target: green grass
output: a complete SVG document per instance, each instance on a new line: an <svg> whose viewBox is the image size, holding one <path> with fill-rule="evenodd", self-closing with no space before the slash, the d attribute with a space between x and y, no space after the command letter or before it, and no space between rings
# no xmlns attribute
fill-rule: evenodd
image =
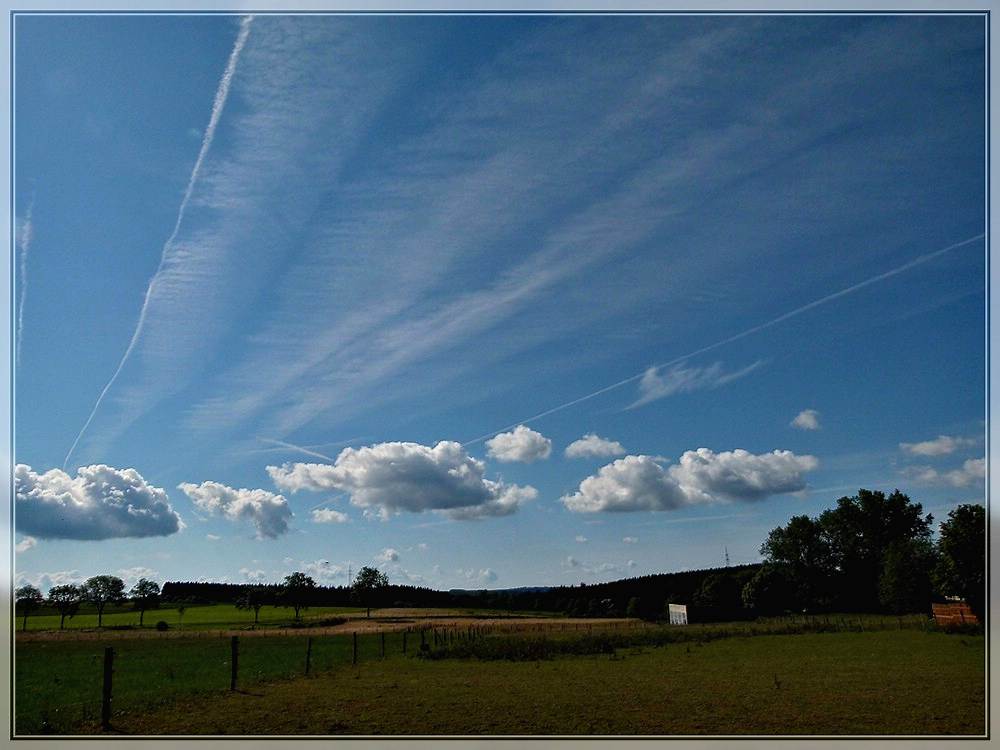
<svg viewBox="0 0 1000 750"><path fill-rule="evenodd" d="M299 636L240 638L238 691L229 692L230 641L221 637L115 641L115 692L112 724L118 732L143 735L182 734L294 735L299 734L420 734L867 735L982 735L985 731L985 637L909 629L721 637L708 641L710 630L665 628L690 634L693 640L618 646L610 653L571 656L556 654L537 660L416 658L419 636L409 635L407 656L402 655L402 634L386 634L387 658L381 660L381 635L359 636L359 664L351 665L352 636L313 637L311 676L304 678L306 638ZM89 734L99 732L103 643L60 641L16 643L15 716L17 734L48 733ZM524 636L494 636L493 640L519 640ZM549 641L573 641L567 633Z"/></svg>

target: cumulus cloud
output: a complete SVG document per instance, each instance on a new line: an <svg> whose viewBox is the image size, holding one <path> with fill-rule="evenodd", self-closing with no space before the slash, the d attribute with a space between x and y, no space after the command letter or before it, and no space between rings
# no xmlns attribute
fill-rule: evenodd
<svg viewBox="0 0 1000 750"><path fill-rule="evenodd" d="M586 543L588 540L588 538L582 535L579 535L575 537L575 541L579 543Z"/></svg>
<svg viewBox="0 0 1000 750"><path fill-rule="evenodd" d="M486 442L487 455L502 462L518 462L531 463L537 460L546 459L551 455L552 441L541 434L523 425L519 425L511 432L501 433Z"/></svg>
<svg viewBox="0 0 1000 750"><path fill-rule="evenodd" d="M961 447L975 444L976 440L941 435L935 439L917 443L900 443L900 449L913 455L926 456L939 456L951 454Z"/></svg>
<svg viewBox="0 0 1000 750"><path fill-rule="evenodd" d="M776 450L770 453L755 455L741 449L717 454L705 447L694 451L688 451L683 454L679 465L671 467L670 472L673 478L690 492L709 495L737 501L757 501L773 495L799 491L805 488L804 473L815 470L819 465L819 460L812 456L798 456L788 450Z"/></svg>
<svg viewBox="0 0 1000 750"><path fill-rule="evenodd" d="M683 453L679 463L665 469L655 457L641 455L630 455L602 467L597 474L584 479L576 493L562 497L561 501L571 511L588 512L668 511L694 505L733 501L758 501L773 495L799 491L805 487L804 474L817 468L820 462L814 457L796 455L787 450L758 455L740 449L717 454L706 448Z"/></svg>
<svg viewBox="0 0 1000 750"><path fill-rule="evenodd" d="M135 469L117 469L101 464L81 467L74 478L58 468L39 475L26 465L17 464L14 471L15 493L15 524L17 531L45 539L99 540L112 538L166 536L176 533L184 527L180 517L170 506L166 492L147 483Z"/></svg>
<svg viewBox="0 0 1000 750"><path fill-rule="evenodd" d="M251 523L255 528L257 538L276 538L289 530L289 522L294 517L286 499L262 489L234 489L217 482L208 481L197 485L190 483L183 483L177 486L194 502L197 509L210 515L222 517L230 521Z"/></svg>
<svg viewBox="0 0 1000 750"><path fill-rule="evenodd" d="M477 570L473 569L465 570L461 569L457 571L460 576L468 580L475 581L483 585L495 582L498 578L498 574L490 568Z"/></svg>
<svg viewBox="0 0 1000 750"><path fill-rule="evenodd" d="M915 467L909 471L918 481L928 484L942 484L957 488L972 486L984 481L986 473L986 462L985 458L966 460L961 468L945 472L940 472L931 467Z"/></svg>
<svg viewBox="0 0 1000 750"><path fill-rule="evenodd" d="M659 366L649 367L639 382L639 397L631 406L636 407L678 393L682 393L718 387L744 377L760 367L764 361L759 360L735 372L726 372L719 361L708 367L686 367L682 364L677 364L662 374Z"/></svg>
<svg viewBox="0 0 1000 750"><path fill-rule="evenodd" d="M340 566L333 564L326 560L317 560L315 561L300 561L295 567L296 570L304 573L318 583L329 582L339 578L346 578L347 572Z"/></svg>
<svg viewBox="0 0 1000 750"><path fill-rule="evenodd" d="M323 509L316 509L311 512L311 516L314 523L344 523L348 522L349 518L345 513L325 508Z"/></svg>
<svg viewBox="0 0 1000 750"><path fill-rule="evenodd" d="M623 537L622 541L629 544L634 544L638 542L638 538L634 536L627 536Z"/></svg>
<svg viewBox="0 0 1000 750"><path fill-rule="evenodd" d="M800 429L813 431L820 429L819 419L819 412L812 409L807 409L802 411L791 421L790 426Z"/></svg>
<svg viewBox="0 0 1000 750"><path fill-rule="evenodd" d="M261 569L253 570L246 568L241 568L239 572L243 579L252 583L264 583L267 579L267 573Z"/></svg>
<svg viewBox="0 0 1000 750"><path fill-rule="evenodd" d="M375 558L382 562L394 562L400 560L400 555L398 551L392 548L386 548Z"/></svg>
<svg viewBox="0 0 1000 750"><path fill-rule="evenodd" d="M601 468L598 473L583 480L576 494L564 496L561 500L568 509L578 512L600 512L655 511L676 509L691 503L681 486L671 479L653 457L642 455L629 455Z"/></svg>
<svg viewBox="0 0 1000 750"><path fill-rule="evenodd" d="M278 489L294 492L301 490L323 491L340 490L350 493L352 504L384 518L403 512L436 512L456 520L471 520L513 514L523 503L537 498L537 490L485 479L485 462L474 459L457 442L443 441L432 447L410 442L392 442L342 451L333 464L298 463L266 467Z"/></svg>
<svg viewBox="0 0 1000 750"><path fill-rule="evenodd" d="M621 443L600 437L593 433L589 433L582 438L571 443L565 450L565 455L570 458L597 457L608 457L625 454L625 450Z"/></svg>

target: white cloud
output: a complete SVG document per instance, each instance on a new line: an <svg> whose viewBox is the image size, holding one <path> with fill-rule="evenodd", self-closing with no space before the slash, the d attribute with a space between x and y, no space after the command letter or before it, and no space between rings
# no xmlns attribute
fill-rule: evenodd
<svg viewBox="0 0 1000 750"><path fill-rule="evenodd" d="M586 543L588 540L588 538L582 535L578 535L577 537L576 535L575 541L579 543Z"/></svg>
<svg viewBox="0 0 1000 750"><path fill-rule="evenodd" d="M197 509L209 514L222 517L233 522L249 522L255 527L257 538L275 538L288 532L293 514L285 498L262 489L234 489L217 482L207 481L199 485L184 483L177 486L194 502Z"/></svg>
<svg viewBox="0 0 1000 750"><path fill-rule="evenodd" d="M267 470L278 488L294 492L301 490L341 490L350 493L352 504L384 518L403 512L437 512L456 520L469 520L515 513L521 504L538 497L534 487L519 487L485 479L485 463L469 456L460 444L444 440L433 447L407 442L382 443L358 449L348 448L341 452L334 464L286 464L281 467L268 466Z"/></svg>
<svg viewBox="0 0 1000 750"><path fill-rule="evenodd" d="M602 467L597 474L583 480L577 493L560 498L567 508L577 512L667 511L698 504L711 504L727 501L758 501L772 495L798 491L805 487L803 474L818 467L819 461L813 456L797 456L789 451L777 451L761 455L754 455L742 449L717 454L706 448L683 453L679 463L664 469L655 457L631 455Z"/></svg>
<svg viewBox="0 0 1000 750"><path fill-rule="evenodd" d="M46 572L30 576L20 573L16 575L15 582L17 586L29 584L37 586L45 594L54 586L83 583L90 575L85 575L77 569L66 571Z"/></svg>
<svg viewBox="0 0 1000 750"><path fill-rule="evenodd" d="M972 439L951 437L944 434L935 439L917 443L900 443L900 449L913 455L926 456L939 456L951 454L961 447L973 445L977 442Z"/></svg>
<svg viewBox="0 0 1000 750"><path fill-rule="evenodd" d="M329 582L341 578L346 578L347 571L340 566L333 564L326 560L318 560L314 561L301 561L295 567L296 571L302 572L309 576L318 583Z"/></svg>
<svg viewBox="0 0 1000 750"><path fill-rule="evenodd" d="M566 507L575 512L610 512L671 510L690 504L689 498L678 484L670 479L655 459L649 456L629 455L601 468L598 473L583 480L577 493L560 498Z"/></svg>
<svg viewBox="0 0 1000 750"><path fill-rule="evenodd" d="M239 572L243 579L252 583L262 583L267 580L267 576L266 572L260 569L255 570L251 570L247 568L241 568Z"/></svg>
<svg viewBox="0 0 1000 750"><path fill-rule="evenodd" d="M314 523L344 523L348 522L349 518L345 513L330 509L324 508L322 509L316 509L311 512L311 516Z"/></svg>
<svg viewBox="0 0 1000 750"><path fill-rule="evenodd" d="M760 367L764 361L759 360L738 371L726 373L723 369L722 364L717 362L707 367L686 367L682 364L675 365L662 375L658 366L650 367L644 374L639 384L639 397L631 406L636 407L678 393L693 392L699 390L718 387L744 377Z"/></svg>
<svg viewBox="0 0 1000 750"><path fill-rule="evenodd" d="M58 538L84 540L96 540L125 537L167 536L180 531L184 526L179 515L171 509L165 490L149 485L135 469L117 469L101 464L79 468L75 478L56 468L38 475L27 465L17 464L14 471L15 491L15 526L17 531L46 539Z"/></svg>
<svg viewBox="0 0 1000 750"><path fill-rule="evenodd" d="M375 558L382 562L394 562L399 560L400 556L398 551L392 548L384 548L380 554Z"/></svg>
<svg viewBox="0 0 1000 750"><path fill-rule="evenodd" d="M634 544L638 542L638 538L633 536L627 536L623 537L622 541L629 544Z"/></svg>
<svg viewBox="0 0 1000 750"><path fill-rule="evenodd" d="M696 493L703 493L729 500L746 501L761 500L772 495L796 492L805 488L804 473L815 470L820 463L813 455L798 456L790 451L776 450L768 454L755 455L741 449L717 454L705 447L694 451L687 451L682 456L679 465L670 467L671 476L683 487L690 488Z"/></svg>
<svg viewBox="0 0 1000 750"><path fill-rule="evenodd" d="M500 461L507 462L519 461L530 464L536 460L546 459L551 455L552 441L539 433L523 425L519 425L511 432L501 433L486 442L487 455Z"/></svg>
<svg viewBox="0 0 1000 750"><path fill-rule="evenodd" d="M490 568L477 570L473 569L466 570L458 569L458 575L468 580L475 581L483 585L495 582L498 578L498 574Z"/></svg>
<svg viewBox="0 0 1000 750"><path fill-rule="evenodd" d="M139 566L127 569L119 569L113 572L124 581L126 587L126 591L136 584L141 577L151 581L157 581L159 575L157 571L146 567Z"/></svg>
<svg viewBox="0 0 1000 750"><path fill-rule="evenodd" d="M37 541L34 537L26 536L15 547L15 551L19 553L26 552L37 545Z"/></svg>
<svg viewBox="0 0 1000 750"><path fill-rule="evenodd" d="M957 488L961 488L975 485L984 481L986 473L986 458L966 460L961 468L945 472L940 472L931 467L913 467L907 472L913 475L918 481L928 484L942 484Z"/></svg>
<svg viewBox="0 0 1000 750"><path fill-rule="evenodd" d="M802 411L791 421L790 426L800 429L813 431L820 429L819 419L819 412L812 409L807 409Z"/></svg>
<svg viewBox="0 0 1000 750"><path fill-rule="evenodd" d="M565 455L570 458L595 457L608 457L625 454L625 450L621 443L600 437L593 433L589 433L582 438L571 443L565 450Z"/></svg>

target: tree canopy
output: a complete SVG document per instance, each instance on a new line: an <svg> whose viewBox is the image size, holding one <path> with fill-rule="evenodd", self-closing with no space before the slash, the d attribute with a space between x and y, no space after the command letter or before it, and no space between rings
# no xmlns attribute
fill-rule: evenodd
<svg viewBox="0 0 1000 750"><path fill-rule="evenodd" d="M981 504L963 504L948 513L948 519L941 524L939 546L940 558L933 572L933 577L938 593L944 596L958 596L965 600L973 614L984 624L987 612L985 606L986 598L985 582L986 570L986 511Z"/></svg>
<svg viewBox="0 0 1000 750"><path fill-rule="evenodd" d="M102 615L107 604L121 601L125 599L125 585L120 577L109 575L98 575L87 579L82 586L82 600L92 603L96 607L98 614L98 627L102 626Z"/></svg>
<svg viewBox="0 0 1000 750"><path fill-rule="evenodd" d="M315 581L305 573L299 572L293 572L285 577L280 591L279 598L283 606L293 608L295 612L295 619L299 618L300 610L309 608L316 586Z"/></svg>
<svg viewBox="0 0 1000 750"><path fill-rule="evenodd" d="M835 508L828 509L815 518L795 515L785 527L773 528L759 550L770 568L758 574L755 590L764 594L769 607L781 602L808 609L838 608L859 611L906 608L928 601L931 592L929 572L934 557L930 543L932 515L924 516L921 504L912 502L908 496L896 490L888 496L881 492L861 489L857 495L839 498ZM900 575L906 565L917 565L925 572L915 576ZM786 587L784 591L775 591L780 584ZM899 590L900 585L908 587L906 592Z"/></svg>
<svg viewBox="0 0 1000 750"><path fill-rule="evenodd" d="M359 571L352 585L352 598L366 606L367 614L370 618L371 607L377 605L380 590L389 585L387 575L381 572L376 567L364 566Z"/></svg>

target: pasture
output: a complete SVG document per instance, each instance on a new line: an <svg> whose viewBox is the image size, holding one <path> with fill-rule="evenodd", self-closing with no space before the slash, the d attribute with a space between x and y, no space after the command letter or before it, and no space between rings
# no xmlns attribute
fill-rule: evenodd
<svg viewBox="0 0 1000 750"><path fill-rule="evenodd" d="M18 639L15 644L15 734L100 734L101 661L105 644L116 649L111 733L131 735L719 735L982 736L986 731L985 638L981 635L944 633L920 620L868 620L866 628L809 627L808 623L751 624L683 627L571 623L562 629L484 628L478 637L470 624L437 634L444 616L421 623L428 651L420 651L421 633L402 630L399 616L381 620L389 632L366 632L356 638L350 633L271 631L239 638L239 678L236 690L229 691L230 638L208 633L137 638L105 631L100 639Z"/></svg>

